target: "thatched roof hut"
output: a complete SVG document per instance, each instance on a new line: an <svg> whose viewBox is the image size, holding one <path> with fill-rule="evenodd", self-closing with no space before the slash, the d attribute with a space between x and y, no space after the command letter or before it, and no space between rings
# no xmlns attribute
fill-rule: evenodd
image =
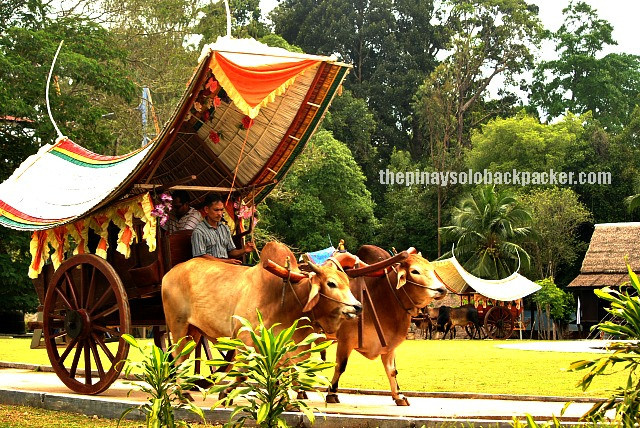
<svg viewBox="0 0 640 428"><path fill-rule="evenodd" d="M629 280L625 257L627 257L632 269L636 272L640 272L640 222L630 222L628 223L616 223L596 224L589 247L584 259L580 273L568 286L576 288L614 286L621 285Z"/></svg>

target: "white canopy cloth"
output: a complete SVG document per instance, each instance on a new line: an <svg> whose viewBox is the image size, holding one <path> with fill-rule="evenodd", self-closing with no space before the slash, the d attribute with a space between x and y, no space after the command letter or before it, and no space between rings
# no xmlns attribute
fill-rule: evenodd
<svg viewBox="0 0 640 428"><path fill-rule="evenodd" d="M456 293L468 292L470 289L489 298L501 301L510 301L519 299L529 295L539 290L541 286L537 284L516 272L503 279L495 280L490 280L479 278L466 271L460 264L454 256L448 259L433 262L435 265L435 271L447 288Z"/></svg>

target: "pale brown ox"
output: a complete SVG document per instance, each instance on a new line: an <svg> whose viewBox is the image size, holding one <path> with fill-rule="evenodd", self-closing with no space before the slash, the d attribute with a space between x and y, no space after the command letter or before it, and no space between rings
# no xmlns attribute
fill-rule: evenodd
<svg viewBox="0 0 640 428"><path fill-rule="evenodd" d="M433 265L418 254L411 254L382 277L364 279L360 278L351 279L350 284L353 294L359 295L361 281L365 281L380 322L387 345L384 349L375 328L371 308L364 302L363 316L364 320L362 339L363 346L359 348L358 320L344 322L337 333L336 367L327 399L328 403L339 403L337 392L340 375L345 371L350 352L355 349L370 360L380 356L389 380L392 396L397 405L409 405L408 400L400 393L396 378L397 374L395 363L395 350L406 339L412 316L417 315L419 309L425 307L435 299L442 299L446 294L446 289L435 274ZM366 263L374 263L391 257L389 253L377 246L365 245L357 252L357 256Z"/></svg>
<svg viewBox="0 0 640 428"><path fill-rule="evenodd" d="M361 312L361 305L349 290L349 278L332 263L313 267L314 274L303 274L298 270L293 253L283 244L272 242L266 244L261 253L261 264L251 267L234 265L202 258L195 258L177 265L166 274L162 282L162 298L167 327L175 341L189 335L197 342L202 334L209 339L214 340L219 337L235 337L241 325L232 316L238 315L247 319L253 326L257 324L256 307L261 311L266 326L281 323L278 329L288 328L296 319L308 314L314 323L328 333L335 333L344 319L354 318ZM289 273L275 264L269 264L269 259L283 266L287 257L291 260L291 285L287 287L281 278ZM303 330L298 332L294 338L297 342L309 333ZM271 273L268 269L279 274Z"/></svg>

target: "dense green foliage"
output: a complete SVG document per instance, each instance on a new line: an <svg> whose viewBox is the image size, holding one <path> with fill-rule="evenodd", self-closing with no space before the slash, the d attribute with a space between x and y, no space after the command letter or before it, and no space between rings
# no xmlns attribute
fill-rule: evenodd
<svg viewBox="0 0 640 428"><path fill-rule="evenodd" d="M599 57L597 56L608 46L617 44L612 36L613 28L610 23L598 17L596 11L586 3L578 1L570 3L564 11L566 18L564 24L554 33L549 36L556 44L557 59L541 62L535 72L531 97L532 105L539 107L552 118L563 115L567 110L576 114L590 111L607 129L618 130L628 123L631 114L635 106L640 100L640 57L628 54L612 53Z"/></svg>
<svg viewBox="0 0 640 428"><path fill-rule="evenodd" d="M372 241L377 227L377 222L373 214L374 204L364 182L364 175L352 156L350 150L327 131L321 131L316 134L290 171L279 192L268 198L269 217L267 221L271 230L288 242L295 243L300 250L311 251L328 247L331 241L335 246L343 238L348 248L355 252L359 246Z"/></svg>

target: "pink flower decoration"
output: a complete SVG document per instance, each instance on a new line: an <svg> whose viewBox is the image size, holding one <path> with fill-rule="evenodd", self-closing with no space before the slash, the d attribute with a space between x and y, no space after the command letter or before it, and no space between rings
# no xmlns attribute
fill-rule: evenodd
<svg viewBox="0 0 640 428"><path fill-rule="evenodd" d="M254 121L253 119L249 118L249 116L244 116L244 118L242 120L242 124L245 129L248 129L253 125Z"/></svg>
<svg viewBox="0 0 640 428"><path fill-rule="evenodd" d="M217 108L219 107L221 103L221 99L217 96L215 96L213 100L213 105L216 109Z"/></svg>
<svg viewBox="0 0 640 428"><path fill-rule="evenodd" d="M205 86L208 89L212 92L213 92L217 89L218 85L218 82L212 76L207 82Z"/></svg>
<svg viewBox="0 0 640 428"><path fill-rule="evenodd" d="M218 144L220 142L220 138L219 134L215 131L211 131L209 135L209 138L214 144Z"/></svg>

